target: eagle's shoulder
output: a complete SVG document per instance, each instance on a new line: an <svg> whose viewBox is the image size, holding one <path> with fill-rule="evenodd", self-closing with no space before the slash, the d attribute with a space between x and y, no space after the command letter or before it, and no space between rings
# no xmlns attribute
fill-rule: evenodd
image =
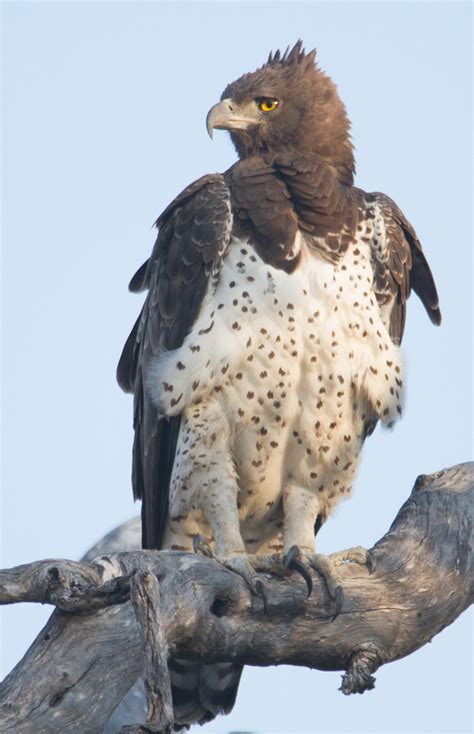
<svg viewBox="0 0 474 734"><path fill-rule="evenodd" d="M218 173L203 176L186 187L164 210L155 222L158 233L150 258L140 267L130 281L129 290L136 293L148 289L148 294L141 313L126 343L118 365L117 375L119 383L125 391L133 391L135 381L145 354L177 348L191 327L199 311L211 273L217 270L230 238L232 226L232 215L229 190L222 175Z"/></svg>
<svg viewBox="0 0 474 734"><path fill-rule="evenodd" d="M204 175L187 186L170 202L154 222L154 226L159 229L164 227L168 219L172 218L176 211L184 207L187 214L191 213L201 206L208 210L213 208L216 219L222 216L224 210L229 212L229 191L222 174L217 173ZM141 292L149 287L151 266L157 254L156 250L160 240L159 235L151 255L134 274L129 284L129 291L136 293Z"/></svg>
<svg viewBox="0 0 474 734"><path fill-rule="evenodd" d="M399 344L403 336L406 312L406 302L412 289L419 297L431 321L436 324L442 322L437 291L433 276L427 261L420 241L412 225L394 201L388 195L378 192L367 193L357 190L364 205L364 217L371 225L371 243L373 255L374 289L381 304L391 302L390 331L393 341Z"/></svg>
<svg viewBox="0 0 474 734"><path fill-rule="evenodd" d="M206 199L215 196L219 198L223 196L228 196L228 190L224 179L224 175L220 173L208 174L201 177L190 184L177 195L163 211L156 220L155 226L160 227L177 207L183 205L198 194Z"/></svg>

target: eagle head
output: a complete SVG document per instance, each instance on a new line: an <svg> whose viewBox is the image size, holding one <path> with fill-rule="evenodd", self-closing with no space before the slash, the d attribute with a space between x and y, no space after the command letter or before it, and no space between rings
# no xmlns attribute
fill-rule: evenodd
<svg viewBox="0 0 474 734"><path fill-rule="evenodd" d="M212 138L213 129L228 129L240 159L258 155L277 155L283 152L313 153L320 156L335 169L341 181L350 185L353 181L354 167L353 147L349 135L350 124L345 108L331 79L315 65L316 50L306 53L301 40L283 54L278 51L270 54L266 63L254 72L246 74L226 87L219 103L212 107L207 116L207 129Z"/></svg>

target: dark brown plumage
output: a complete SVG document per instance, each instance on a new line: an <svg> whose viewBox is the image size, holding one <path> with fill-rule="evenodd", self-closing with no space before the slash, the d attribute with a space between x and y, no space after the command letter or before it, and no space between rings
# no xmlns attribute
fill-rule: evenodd
<svg viewBox="0 0 474 734"><path fill-rule="evenodd" d="M278 52L270 55L267 62L261 69L243 76L226 87L221 99L232 98L239 104L257 98L276 98L282 101L281 106L261 124L251 126L246 130L231 130L231 136L240 159L272 153L289 152L315 154L334 169L340 181L348 185L352 184L355 168L353 148L349 135L350 123L344 106L331 79L315 65L316 50L306 54L301 41L282 55Z"/></svg>

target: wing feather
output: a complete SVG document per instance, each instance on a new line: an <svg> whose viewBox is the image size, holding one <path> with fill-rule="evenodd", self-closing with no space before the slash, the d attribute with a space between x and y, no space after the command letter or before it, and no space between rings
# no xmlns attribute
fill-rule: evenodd
<svg viewBox="0 0 474 734"><path fill-rule="evenodd" d="M117 376L120 386L127 392L134 392L134 435L132 480L134 497L142 500L142 542L144 548L161 548L168 509L169 489L180 427L181 417L163 418L153 404L145 388L144 369L163 350L172 350L180 346L198 316L211 276L216 276L230 238L232 223L229 192L222 176L218 174L203 177L183 191L165 210L156 222L159 232L151 257L137 272L130 284L131 291L149 289L143 308L124 347L117 369Z"/></svg>
<svg viewBox="0 0 474 734"><path fill-rule="evenodd" d="M383 218L383 242L379 242L377 256L374 265L374 282L377 296L383 303L389 296L393 301L390 317L390 335L395 343L400 343L403 336L406 312L406 303L412 288L420 299L432 323L439 325L441 320L438 295L434 279L415 230L395 203L387 196L378 192L369 195L371 201L376 203Z"/></svg>

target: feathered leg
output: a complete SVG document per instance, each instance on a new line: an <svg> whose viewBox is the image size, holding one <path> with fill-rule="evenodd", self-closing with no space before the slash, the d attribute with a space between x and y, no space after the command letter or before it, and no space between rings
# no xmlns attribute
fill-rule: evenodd
<svg viewBox="0 0 474 734"><path fill-rule="evenodd" d="M213 540L215 557L228 568L244 578L253 592L264 598L264 591L242 537L237 502L239 488L237 474L231 450L232 442L232 429L218 400L210 399L188 408L184 414L171 486L171 514L178 517L189 514L201 514Z"/></svg>

